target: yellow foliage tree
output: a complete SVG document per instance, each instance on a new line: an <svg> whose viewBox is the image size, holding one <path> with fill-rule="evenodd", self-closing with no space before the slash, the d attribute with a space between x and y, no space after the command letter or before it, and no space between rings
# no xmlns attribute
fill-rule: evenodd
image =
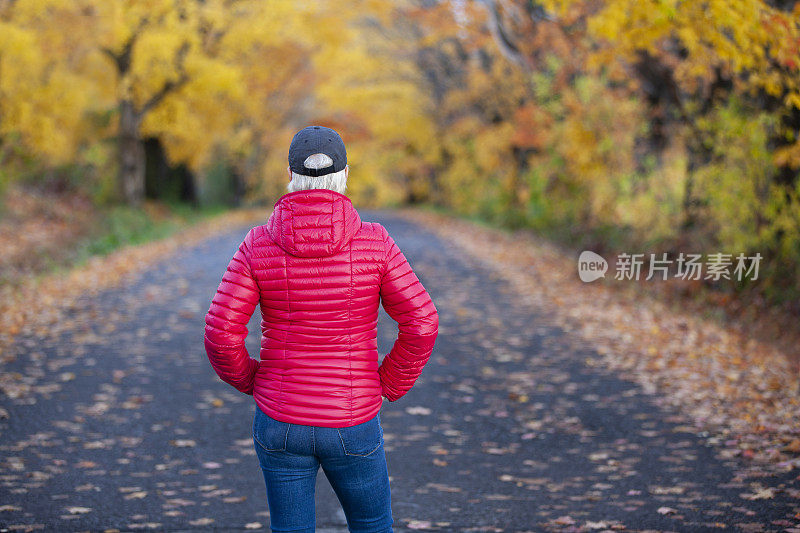
<svg viewBox="0 0 800 533"><path fill-rule="evenodd" d="M414 60L415 29L406 16L402 2L371 2L357 15L351 17L349 26L339 34L344 38L334 45L329 44L315 59L319 64L315 94L319 108L327 111L323 116L330 124L350 133L349 149L356 178L351 181L347 188L359 202L372 205L397 204L425 194L420 188L422 180L414 179L427 174L437 154L430 149L436 145L432 122L433 110Z"/></svg>
<svg viewBox="0 0 800 533"><path fill-rule="evenodd" d="M668 99L687 123L706 110L702 104L719 97L716 93L727 83L733 84L733 90L776 100L772 105L786 122L786 127L778 134L792 140L774 152L775 164L800 169L800 137L797 124L789 124L800 110L800 1L787 11L772 6L763 0L715 0L700 2L683 2L676 0L612 0L600 3L584 0L544 0L542 4L568 26L584 26L589 37L601 45L590 53L586 63L587 69L606 69L614 80L621 82L633 80L650 96L658 91L671 91ZM657 70L662 66L659 80L642 74Z"/></svg>
<svg viewBox="0 0 800 533"><path fill-rule="evenodd" d="M333 17L333 3L301 4L287 0L264 2L253 0L130 0L110 2L99 0L23 0L3 4L0 13L0 135L18 137L32 152L54 163L74 161L80 144L113 138L118 156L118 182L122 199L136 205L144 196L145 155L142 138L157 137L173 163L185 163L197 171L222 147L223 154L248 152L247 144L260 141L275 128L286 127L290 114L305 90L297 73L314 71L310 50L335 37L335 30L307 31L324 14L334 29L341 26L341 16ZM112 119L107 127L99 127L100 118L111 113ZM298 58L310 60L298 68ZM274 98L289 91L287 99Z"/></svg>

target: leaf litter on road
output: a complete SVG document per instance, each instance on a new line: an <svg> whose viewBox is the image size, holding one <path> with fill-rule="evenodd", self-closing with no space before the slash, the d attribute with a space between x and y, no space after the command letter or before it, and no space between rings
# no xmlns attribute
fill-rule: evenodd
<svg viewBox="0 0 800 533"><path fill-rule="evenodd" d="M727 456L747 458L756 469L792 469L800 467L800 376L790 356L773 347L694 315L683 315L650 298L605 285L585 284L578 279L575 260L552 244L523 232L510 233L439 214L408 209L402 211L403 216L424 225L490 267L515 287L519 299L547 312L569 333L578 339L577 347L593 349L600 357L586 360L587 365L603 365L635 380L646 390L662 394L655 400L690 413L695 423L692 431L708 431L710 443L719 446Z"/></svg>
<svg viewBox="0 0 800 533"><path fill-rule="evenodd" d="M683 420L666 435L652 411L639 409L643 396L633 389L614 391L592 383L596 358L577 368L567 366L584 360L564 341L573 339L574 328L564 337L555 337L547 325L529 321L533 314L514 304L520 291L505 293L505 278L488 276L464 258L457 274L435 262L441 255L408 248L422 259L414 265L439 296L442 342L409 398L386 410L386 452L398 467L389 469L396 495L416 524L438 531L509 531L502 523L524 515L529 530L594 530L596 524L607 524L610 531L634 526L635 520L617 521L622 516L652 516L677 530L703 523L683 521L693 506L706 505L708 523L724 520L711 513L728 511L726 504L754 523L760 515L748 507L792 498L790 491L776 492L776 498L748 500L771 486L731 480L731 502L720 501L716 490L706 498L693 483L692 469L702 468L696 442L687 440L699 430ZM263 494L253 488L257 463L247 424L231 431L220 422L241 415L252 399L225 388L205 365L196 335L202 330L201 287L182 293L191 276L176 266L143 282L114 306L134 310L127 315L109 316L117 328L108 334L101 307L74 332L76 343L21 347L38 354L41 366L31 365L33 380L70 371L76 376L62 384L71 399L43 430L16 436L1 449L13 458L1 467L19 477L6 480L14 490L48 494L46 485L72 476L90 489L73 493L84 497L100 492L131 509L127 529L162 529L214 517L213 527L250 523L267 514L239 513L236 509L264 508ZM67 489L60 489L61 503L96 507L97 512L67 516L70 524L87 523L101 513L94 500L70 498ZM630 419L633 431L599 439L604 427L592 418L603 413L611 414L615 424ZM21 405L35 407L31 399L56 395L26 382L31 390L17 398ZM648 477L646 462L676 481ZM680 508L680 514L659 515L658 507ZM47 457L54 450L63 450L68 463L59 465L60 456ZM561 526L553 521L568 515L575 523ZM210 512L230 508L234 519ZM190 313L163 313L172 309L194 309ZM392 331L378 333L390 344ZM118 485L131 490L116 494ZM552 440L556 448L543 447Z"/></svg>

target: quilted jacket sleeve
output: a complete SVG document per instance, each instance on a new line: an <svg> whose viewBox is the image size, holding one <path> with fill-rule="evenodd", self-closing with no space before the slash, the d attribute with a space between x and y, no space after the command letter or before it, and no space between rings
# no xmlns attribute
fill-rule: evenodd
<svg viewBox="0 0 800 533"><path fill-rule="evenodd" d="M399 335L391 350L384 358L378 370L383 394L389 401L395 401L407 393L420 375L432 352L438 332L438 313L429 295L411 268L407 260L392 238L386 233L384 242L387 250L386 267L381 281L380 292L383 308L399 324Z"/></svg>
<svg viewBox="0 0 800 533"><path fill-rule="evenodd" d="M205 319L205 346L208 357L214 370L221 379L243 393L252 395L255 376L259 363L250 357L244 344L248 333L247 325L259 300L259 291L250 269L250 256L253 230L245 238L231 260L213 299Z"/></svg>

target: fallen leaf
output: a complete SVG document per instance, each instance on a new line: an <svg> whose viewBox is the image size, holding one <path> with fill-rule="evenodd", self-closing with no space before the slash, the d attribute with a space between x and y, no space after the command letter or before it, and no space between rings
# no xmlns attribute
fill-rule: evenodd
<svg viewBox="0 0 800 533"><path fill-rule="evenodd" d="M21 511L22 509L23 508L17 506L11 505L0 505L0 512Z"/></svg>
<svg viewBox="0 0 800 533"><path fill-rule="evenodd" d="M756 492L752 494L741 494L740 497L749 500L757 500L770 499L774 498L776 491L774 488L761 488L763 489L756 490Z"/></svg>
<svg viewBox="0 0 800 533"><path fill-rule="evenodd" d="M171 439L170 444L177 447L193 447L197 444L194 440L186 439L178 439L176 440L172 440Z"/></svg>

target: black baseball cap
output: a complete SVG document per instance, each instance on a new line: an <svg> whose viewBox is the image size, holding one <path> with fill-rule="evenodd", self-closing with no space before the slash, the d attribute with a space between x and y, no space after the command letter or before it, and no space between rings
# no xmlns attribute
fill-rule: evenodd
<svg viewBox="0 0 800 533"><path fill-rule="evenodd" d="M321 126L308 126L296 133L291 142L288 155L290 170L298 174L318 177L343 170L347 164L347 157L344 142L338 133L333 129ZM319 152L332 158L333 164L327 167L317 169L307 168L303 165L308 157Z"/></svg>

